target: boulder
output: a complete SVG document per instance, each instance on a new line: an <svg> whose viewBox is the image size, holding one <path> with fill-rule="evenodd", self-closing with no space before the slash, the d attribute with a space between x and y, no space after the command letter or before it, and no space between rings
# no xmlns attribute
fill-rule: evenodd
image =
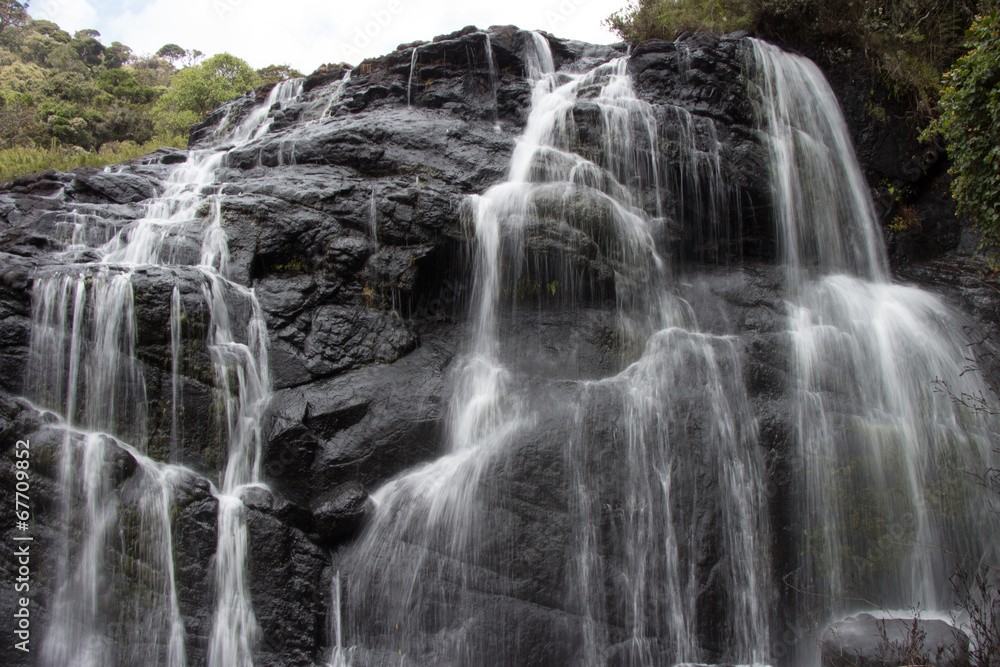
<svg viewBox="0 0 1000 667"><path fill-rule="evenodd" d="M918 664L933 667L969 667L969 637L964 632L941 620L926 620L918 618L893 618L879 619L869 614L859 614L831 624L824 632L822 638L822 667L898 667Z"/></svg>

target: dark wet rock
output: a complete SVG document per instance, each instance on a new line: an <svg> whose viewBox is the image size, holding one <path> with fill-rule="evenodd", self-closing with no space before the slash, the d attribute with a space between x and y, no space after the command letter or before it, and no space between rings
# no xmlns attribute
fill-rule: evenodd
<svg viewBox="0 0 1000 667"><path fill-rule="evenodd" d="M198 123L191 127L188 142L189 148L199 148L211 144L216 135L220 125L224 124L228 127L236 123L241 119L258 103L265 99L267 93L259 94L255 92L238 97L212 111Z"/></svg>
<svg viewBox="0 0 1000 667"><path fill-rule="evenodd" d="M527 114L532 89L525 77L529 35L509 25L488 30L495 68L487 57L487 33L472 26L359 64L341 88L346 66L328 64L305 79L301 97L271 108L268 132L229 154L206 195L222 193L163 242L173 265L132 269L136 351L148 407L146 456L185 467L174 487L171 521L179 599L191 665L204 664L213 622L218 503L210 485L220 485L228 448L217 368L209 354L208 280L201 270L202 225L217 213L228 240L228 278L254 292L267 325L272 396L261 437L262 484L241 491L250 535L249 586L261 633L255 665L314 665L327 660L331 578L345 550L376 509L369 495L396 475L443 454L453 381L469 332L472 244L468 198L503 180ZM490 517L481 554L461 564L442 554L418 554L440 572L441 588L419 602L427 638L426 664L447 663L457 627L497 664L569 664L586 661L581 621L587 610L570 592L574 513L581 502L569 484L574 460L600 479L593 524L608 581L603 624L611 664L642 662L625 630L624 476L621 394L608 385L642 350L622 351L615 325L617 291L628 272L604 193L624 185L607 180L585 195L540 190L523 224L524 248L504 256L501 356L534 404L565 406L538 416L512 439L511 452L485 464L487 479L510 479L510 489L486 485L480 508ZM794 571L803 538L794 524L798 474L785 274L777 267L766 153L746 90L743 36L685 35L675 42L649 41L634 48L627 65L639 96L651 105L663 171L658 185L635 189L634 203L649 215L676 294L684 299L733 380L745 384L764 468L774 573ZM120 266L93 267L98 247L139 217L189 151L162 149L107 171L42 172L0 186L0 500L10 508L11 443L25 434L38 444L33 464L39 553L51 552L60 531L59 438L48 417L10 398L26 393L33 288L49 278L125 271ZM889 246L897 276L935 289L995 339L1000 294L970 257L975 241L953 213L943 159L919 146L863 67L827 63L887 225L913 204L913 224L889 231ZM711 415L695 359L677 338L679 373L676 406L693 417L670 433L681 466L674 510L690 539L681 557L696 590L695 626L708 660L725 658L726 586L718 462L707 456ZM207 148L266 99L267 87L221 106L191 130L190 147ZM624 45L594 46L545 34L557 67L577 74L625 53ZM607 136L595 104L585 99L571 109L577 155L600 160ZM135 457L118 451L108 471L131 517L143 478ZM252 300L237 287L227 287L235 337L245 343ZM41 633L52 598L53 565L48 560L31 595ZM684 182L704 194L713 178L723 201L708 224L706 196L672 200L668 193ZM182 305L177 385L169 320L174 289ZM0 570L11 572L11 513L0 517ZM354 664L380 664L398 654L362 646ZM468 616L441 620L449 603L462 596ZM0 608L10 609L12 585L0 577ZM666 635L652 641L653 658L670 654ZM567 442L589 442L583 461L570 455ZM886 123L870 118L871 103L887 110ZM653 157L649 143L636 147L641 160ZM513 619L501 637L494 619ZM905 203L890 193L910 187ZM478 586L462 587L470 570Z"/></svg>
<svg viewBox="0 0 1000 667"><path fill-rule="evenodd" d="M683 165L710 156L712 163L717 159L725 187L732 188L721 229L713 232L689 224L679 227L671 243L676 253L688 259L728 262L733 257L759 257L773 260L775 253L774 229L770 222L770 190L766 147L761 143L752 102L746 92L743 33L725 36L689 34L673 42L650 40L639 45L632 52L628 66L639 96L655 107L663 150L668 156L666 178L681 182ZM703 210L678 210L675 216L681 220L704 220ZM712 172L705 170L694 177L704 182L712 178ZM692 138L695 154L690 155ZM703 206L702 201L687 205Z"/></svg>
<svg viewBox="0 0 1000 667"><path fill-rule="evenodd" d="M277 667L288 665L310 667L322 661L322 650L326 643L326 621L330 589L327 553L307 539L303 533L272 514L247 507L247 518L249 551L248 572L254 611L261 633L255 664Z"/></svg>
<svg viewBox="0 0 1000 667"><path fill-rule="evenodd" d="M446 396L445 372L454 355L459 333L453 327L434 325L424 330L422 342L413 352L388 365L370 365L320 381L277 392L272 403L273 422L264 452L264 470L274 487L295 502L310 506L319 495L345 482L358 481L366 486L375 485L409 466L432 457L439 451L441 422Z"/></svg>
<svg viewBox="0 0 1000 667"><path fill-rule="evenodd" d="M217 523L218 501L196 487L191 492L180 493L175 501L177 518L172 525L178 598L187 636L186 644L189 664L201 664L205 662L212 629L214 602L214 558L217 541Z"/></svg>
<svg viewBox="0 0 1000 667"><path fill-rule="evenodd" d="M327 85L333 82L342 79L344 75L349 68L349 65L342 63L337 65L331 64L326 64L322 65L311 74L306 77L303 83L303 88L304 92L308 92L316 88Z"/></svg>
<svg viewBox="0 0 1000 667"><path fill-rule="evenodd" d="M110 174L102 171L92 170L79 170L76 175L73 185L77 193L91 192L102 200L106 200L119 204L136 203L154 197L155 189L152 183L147 180L135 175L126 173Z"/></svg>
<svg viewBox="0 0 1000 667"><path fill-rule="evenodd" d="M140 163L157 163L165 165L172 165L186 162L188 158L188 152L185 150L165 147L158 149L149 155L139 159Z"/></svg>
<svg viewBox="0 0 1000 667"><path fill-rule="evenodd" d="M935 667L969 667L969 638L965 633L943 621L905 618L879 620L868 614L860 614L829 625L822 635L822 667L892 667L905 664L925 664Z"/></svg>
<svg viewBox="0 0 1000 667"><path fill-rule="evenodd" d="M334 545L355 534L373 509L364 486L356 482L347 482L314 499L312 507L312 514L316 531L325 544Z"/></svg>

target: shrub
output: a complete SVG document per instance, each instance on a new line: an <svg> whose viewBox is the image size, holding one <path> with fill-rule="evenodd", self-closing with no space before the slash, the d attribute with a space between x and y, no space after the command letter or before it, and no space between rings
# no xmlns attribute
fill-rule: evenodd
<svg viewBox="0 0 1000 667"><path fill-rule="evenodd" d="M637 0L612 15L604 23L628 42L634 44L652 38L673 39L685 31L697 31L723 33L752 27L751 14L751 0Z"/></svg>
<svg viewBox="0 0 1000 667"><path fill-rule="evenodd" d="M972 20L979 0L633 0L633 4L607 18L606 25L632 44L653 37L672 39L684 31L728 32L745 28L774 41L795 45L807 44L833 58L850 50L857 50L868 57L890 91L927 117L937 95L940 75L960 53L964 32Z"/></svg>
<svg viewBox="0 0 1000 667"><path fill-rule="evenodd" d="M968 215L983 236L981 248L994 266L999 263L998 252L1000 245L1000 121L1000 12L995 10L977 18L968 34L968 50L943 77L943 88L940 100L941 114L924 132L923 138L929 140L939 133L947 143L953 173L952 193L959 211Z"/></svg>

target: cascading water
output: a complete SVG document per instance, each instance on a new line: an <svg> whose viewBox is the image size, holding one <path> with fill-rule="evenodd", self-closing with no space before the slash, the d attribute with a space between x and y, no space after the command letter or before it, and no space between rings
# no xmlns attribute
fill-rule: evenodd
<svg viewBox="0 0 1000 667"><path fill-rule="evenodd" d="M486 59L488 65L490 86L492 105L492 121L497 124L498 116L498 88L499 78L491 40L489 33L483 33L485 42Z"/></svg>
<svg viewBox="0 0 1000 667"><path fill-rule="evenodd" d="M351 70L347 69L343 77L338 83L329 97L322 112L319 117L320 119L328 117L330 111L335 104L341 100L345 89L350 80Z"/></svg>
<svg viewBox="0 0 1000 667"><path fill-rule="evenodd" d="M526 57L528 73L534 79L531 112L504 182L471 199L468 208L475 236L470 344L454 370L454 389L448 410L447 451L438 460L398 476L374 493L375 515L357 542L341 557L347 642L362 651L364 664L523 664L528 659L568 664L674 664L703 658L696 620L702 586L691 551L695 492L676 493L685 477L708 470L719 496L710 501L723 526L724 567L716 575L729 593L725 605L727 635L719 644L718 656L740 664L767 661L771 595L767 576L767 530L759 460L756 459L756 423L740 380L739 360L733 340L697 332L691 308L671 293L666 262L660 258L650 218L660 211L661 188L667 186L652 108L635 97L624 57L582 74L555 73L547 40L534 33ZM620 369L623 361L638 359L619 374L601 380L553 380L518 348L518 294L557 294L571 308L585 308L588 301L614 299L615 322L610 326ZM524 492L516 492L518 457L541 455L524 446L538 438L562 440L554 444L561 477L548 481L568 490L568 539L542 561L515 534L504 533L504 508ZM575 254L547 258L535 254L533 240L548 234L575 235L579 249L596 247L601 261L613 271L611 284L577 267ZM516 600L525 588L524 573L552 569L563 573L562 590L546 592L551 610L544 612L526 602L519 611L483 604L494 596ZM518 640L531 622L551 624L541 655ZM653 190L656 210L651 215L636 203L635 187ZM614 427L591 421L612 405ZM555 435L545 430L550 420L560 424ZM616 462L606 470L601 458L610 455Z"/></svg>
<svg viewBox="0 0 1000 667"><path fill-rule="evenodd" d="M994 499L968 475L983 473L994 460L991 451L1000 432L996 418L952 398L991 395L978 371L964 372L969 354L961 321L933 295L913 287L891 284L872 203L834 94L819 69L809 61L762 42L751 41L761 117L770 148L773 197L790 294L789 304L797 391L797 426L806 503L802 509L805 564L797 585L815 596L807 604L825 608L825 618L859 610L916 609L925 612L947 612L953 603L948 579L960 563L997 562L999 543Z"/></svg>
<svg viewBox="0 0 1000 667"><path fill-rule="evenodd" d="M94 248L85 244L93 236L75 228L68 266L34 280L32 330L27 389L41 405L64 416L64 434L60 473L65 531L59 560L53 616L42 650L43 665L159 664L180 667L186 664L184 628L179 609L169 523L174 481L192 474L179 466L155 462L145 455L153 437L147 424L146 378L136 352L136 328L133 276L152 269L200 281L209 316L208 349L214 366L227 457L218 490L219 511L216 559L216 608L207 662L214 666L251 665L257 626L245 580L246 530L240 493L260 481L261 421L270 396L265 326L254 292L226 279L228 254L218 194L212 195L208 224L199 213L226 151L209 149L189 153L189 159L170 174L164 194L151 201L142 218L123 227L111 240ZM161 460L173 460L183 440L178 417L182 395L178 375L185 350L182 297L176 286L170 295L170 369L169 452L156 452ZM240 147L265 134L273 105L289 101L302 90L301 79L276 85L266 100L220 139ZM142 471L122 492L113 489L115 460L126 450ZM120 559L107 556L112 524L117 521L128 544ZM245 333L231 311L249 304ZM107 588L123 578L134 586L107 595ZM130 636L110 635L111 627ZM192 247L192 239L200 239L200 251ZM83 497L81 508L73 500Z"/></svg>
<svg viewBox="0 0 1000 667"><path fill-rule="evenodd" d="M408 76L407 85L407 106L412 106L412 84L415 71L418 60L419 46L415 46L412 50Z"/></svg>
<svg viewBox="0 0 1000 667"><path fill-rule="evenodd" d="M499 73L489 32L481 32L484 42L484 55L486 62L488 77L489 93L491 101L491 119L496 125L498 118L498 97ZM413 89L414 79L419 73L418 63L421 46L413 46L411 53L407 82L407 106L413 106ZM469 60L469 68L473 67L471 54L467 51L466 56Z"/></svg>
<svg viewBox="0 0 1000 667"><path fill-rule="evenodd" d="M739 215L724 177L726 156L712 120L679 107L653 107L637 98L622 57L584 71L556 71L546 38L531 32L523 61L533 86L531 110L504 182L467 201L473 287L467 343L453 364L440 458L398 476L373 493L375 513L357 540L338 549L329 609L329 664L600 664L769 663L776 604L756 415L743 385L741 344L726 331L700 329L684 285L662 245L693 241L704 259L738 248L726 235ZM192 151L142 217L120 228L79 212L62 222L65 265L35 275L28 390L39 405L62 415L44 428L60 444L62 540L56 546L56 581L42 665L185 665L193 641L185 632L173 555L174 498L195 475L187 469L184 400L200 388L186 383L202 326L220 435L214 605L205 658L212 667L252 664L258 630L247 579L248 529L242 495L260 482L262 420L271 395L265 325L254 293L228 279L228 243L221 223L224 192L217 180L226 150ZM999 429L995 419L953 402L951 395L989 395L978 373L961 373L967 355L959 322L939 300L918 289L891 284L870 201L831 91L811 63L754 41L758 97L772 157L773 200L786 270L794 357L796 433L801 455L803 566L792 583L824 603L824 620L855 610L859 593L886 607L946 611L952 603L946 582L958 555L990 561L998 554L991 498L961 476L989 465ZM157 370L136 355L144 294L136 286L149 275L168 276L169 324ZM280 85L244 119L224 119L214 139L242 150L268 132L270 109L301 95L301 81ZM349 81L347 73L327 101L314 96L296 106L300 124L282 135L276 163L294 162L296 139L324 122ZM393 188L360 190L371 239L384 256L397 249L376 227L390 218ZM504 51L484 33L494 113ZM574 366L578 341L598 340L601 361ZM677 60L682 77L698 64L682 44ZM576 340L537 342L551 331L571 331ZM420 53L412 49L407 104ZM546 318L563 318L558 327L541 330Z"/></svg>
<svg viewBox="0 0 1000 667"><path fill-rule="evenodd" d="M373 186L371 193L369 211L369 228L368 230L373 244L376 250L378 249L378 225L375 188Z"/></svg>

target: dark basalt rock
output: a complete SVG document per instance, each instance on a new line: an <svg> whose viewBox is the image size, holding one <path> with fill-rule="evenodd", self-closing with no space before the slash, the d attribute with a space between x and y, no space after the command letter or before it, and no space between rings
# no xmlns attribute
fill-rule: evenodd
<svg viewBox="0 0 1000 667"><path fill-rule="evenodd" d="M273 110L269 132L228 155L218 174L219 216L229 242L229 278L254 290L267 323L273 396L264 425L261 466L265 487L245 489L251 595L261 630L258 665L314 665L326 660L331 580L342 551L373 510L368 494L402 471L441 455L455 363L467 340L471 253L467 198L503 180L531 101L523 57L529 35L509 25L489 29L496 81L486 55L486 33L473 27L407 46L354 67L338 101L328 105L347 68L328 64L306 78L300 98ZM482 500L496 522L480 566L484 587L460 593L461 564L433 554L445 588L423 602L430 619L439 604L462 593L484 611L463 626L489 639L496 664L570 664L582 658L581 647L550 641L580 626L581 610L562 596L572 574L562 568L572 502L565 447L575 427L595 445L587 464L604 475L596 524L609 568L621 567L622 456L614 444L624 438L608 390L595 381L587 396L577 393L580 381L608 379L633 360L614 345L615 288L623 267L603 199L541 191L524 229L524 253L502 269L514 310L499 319L508 344L499 352L539 403L559 394L570 405L589 405L581 427L569 410L544 415L515 439L513 454L488 473L513 481L510 488ZM690 176L693 151L716 160L728 203L712 230L695 215L705 201L657 201L657 189L647 184L634 198L651 216L660 207L656 239L702 331L719 338L733 336L766 467L774 573L793 571L801 538L792 523L797 474L784 281L776 260L766 153L745 87L744 35L688 35L674 42L650 41L633 48L627 67L639 96L651 105L668 184ZM162 149L109 171L43 172L0 185L0 504L12 508L12 442L26 436L39 443L32 485L39 570L31 593L39 636L48 620L59 517L58 450L48 416L11 397L25 394L34 285L61 270L76 219L83 219L94 247L137 218L187 151ZM165 242L179 265L133 270L138 362L146 382L151 456L191 470L176 489L171 519L179 600L187 634L188 664L204 664L212 623L218 501L210 490L226 463L213 366L205 345L209 321L199 260L201 223L216 211L206 202L191 225ZM1000 295L966 260L975 243L952 213L943 161L919 147L899 117L878 125L867 114L871 77L859 66L830 69L886 223L900 211L887 186L906 183L914 189L917 225L889 234L894 267L900 277L930 286L974 317L998 312ZM710 461L694 458L684 467L676 510L692 518L688 559L698 591L697 628L709 660L724 658L726 588L720 583L718 473ZM202 149L266 98L264 88L218 108L192 129L189 146ZM624 45L596 46L548 36L556 66L578 73L625 53ZM181 445L172 451L170 298L177 288L183 309L178 421ZM572 110L581 155L599 156L604 131L593 104L583 101ZM0 608L12 609L11 515L0 522ZM634 659L622 617L606 620L612 665ZM701 451L705 407L692 406L692 427L676 433L677 451ZM126 500L140 474L131 455L117 454L114 481ZM233 293L234 331L245 337L250 301ZM491 635L490 614L515 620L516 642ZM622 581L608 583L608 608L624 609ZM692 404L702 391L693 373L679 392ZM359 650L356 665L393 657ZM981 330L995 337L998 327L984 316ZM9 636L9 614L0 629Z"/></svg>
<svg viewBox="0 0 1000 667"><path fill-rule="evenodd" d="M153 197L155 193L155 188L147 179L131 174L117 174L113 176L101 171L79 170L73 183L77 191L83 193L89 192L101 198L118 204L136 203Z"/></svg>
<svg viewBox="0 0 1000 667"><path fill-rule="evenodd" d="M316 531L325 544L336 544L356 533L373 509L364 486L356 482L348 482L340 485L328 493L318 497L313 501L312 512Z"/></svg>
<svg viewBox="0 0 1000 667"><path fill-rule="evenodd" d="M940 620L926 620L907 618L880 620L868 614L861 614L830 625L824 632L822 638L822 667L894 667L898 665L919 663L939 667L969 667L969 637L962 631Z"/></svg>

